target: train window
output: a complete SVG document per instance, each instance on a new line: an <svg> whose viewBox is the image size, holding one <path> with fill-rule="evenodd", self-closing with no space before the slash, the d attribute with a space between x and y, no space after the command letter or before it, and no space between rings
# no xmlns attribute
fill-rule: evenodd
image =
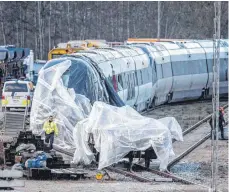
<svg viewBox="0 0 229 192"><path fill-rule="evenodd" d="M117 93L118 90L118 86L117 82L116 75L112 75L112 83L114 88Z"/></svg>
<svg viewBox="0 0 229 192"><path fill-rule="evenodd" d="M150 76L149 72L150 74L150 70L147 68L145 68L146 76L146 83L152 82L151 81Z"/></svg>
<svg viewBox="0 0 229 192"><path fill-rule="evenodd" d="M119 74L118 77L118 82L123 88L123 83L121 74Z"/></svg>
<svg viewBox="0 0 229 192"><path fill-rule="evenodd" d="M117 85L118 87L118 91L122 91L123 89L120 83L118 81Z"/></svg>
<svg viewBox="0 0 229 192"><path fill-rule="evenodd" d="M134 88L136 85L136 83L135 74L136 73L132 72L132 76Z"/></svg>
<svg viewBox="0 0 229 192"><path fill-rule="evenodd" d="M135 74L133 70L132 74L133 80L132 92L132 96L135 97L135 88L136 84L135 79Z"/></svg>
<svg viewBox="0 0 229 192"><path fill-rule="evenodd" d="M198 74L199 72L199 67L197 62L199 61L197 60L192 60L188 61L188 64L189 74Z"/></svg>
<svg viewBox="0 0 229 192"><path fill-rule="evenodd" d="M213 59L208 59L207 62L208 68L208 72L213 72Z"/></svg>
<svg viewBox="0 0 229 192"><path fill-rule="evenodd" d="M130 74L127 74L127 88L129 88L131 83L131 81Z"/></svg>
<svg viewBox="0 0 229 192"><path fill-rule="evenodd" d="M142 72L142 76L143 84L146 84L148 80L147 73L148 73L145 69L145 68L141 70Z"/></svg>
<svg viewBox="0 0 229 192"><path fill-rule="evenodd" d="M141 75L140 70L137 70L136 73L137 82L138 84L137 83L138 86L141 85Z"/></svg>
<svg viewBox="0 0 229 192"><path fill-rule="evenodd" d="M122 76L123 88L124 89L128 88L127 87L127 80L126 73L122 73L121 76Z"/></svg>
<svg viewBox="0 0 229 192"><path fill-rule="evenodd" d="M140 80L142 86L143 82L142 71L143 70L140 70L140 74L141 82Z"/></svg>
<svg viewBox="0 0 229 192"><path fill-rule="evenodd" d="M202 73L207 73L207 69L206 60L204 59L198 61L199 72Z"/></svg>
<svg viewBox="0 0 229 192"><path fill-rule="evenodd" d="M228 59L224 58L221 58L220 61L220 81L226 81L227 78L226 75L228 68Z"/></svg>
<svg viewBox="0 0 229 192"><path fill-rule="evenodd" d="M174 76L186 75L186 69L187 69L186 67L188 66L186 61L174 61L176 62L172 62L172 66L174 74Z"/></svg>
<svg viewBox="0 0 229 192"><path fill-rule="evenodd" d="M190 63L192 63L191 68L190 67L192 74L196 74L207 73L206 62L206 60L194 60Z"/></svg>
<svg viewBox="0 0 229 192"><path fill-rule="evenodd" d="M162 77L162 69L161 64L156 64L157 76L158 79L161 79Z"/></svg>
<svg viewBox="0 0 229 192"><path fill-rule="evenodd" d="M135 71L135 85L138 86L139 84L138 76L139 78L138 74L138 73L139 72Z"/></svg>
<svg viewBox="0 0 229 192"><path fill-rule="evenodd" d="M163 78L171 77L172 76L171 65L170 63L164 63L166 64L162 64L163 74Z"/></svg>

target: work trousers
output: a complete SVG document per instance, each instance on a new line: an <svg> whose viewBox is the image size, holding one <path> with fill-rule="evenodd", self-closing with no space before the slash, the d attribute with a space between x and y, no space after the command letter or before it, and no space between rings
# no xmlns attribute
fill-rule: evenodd
<svg viewBox="0 0 229 192"><path fill-rule="evenodd" d="M221 138L224 139L224 132L223 125L221 124L219 124L219 128L221 132Z"/></svg>
<svg viewBox="0 0 229 192"><path fill-rule="evenodd" d="M224 139L224 130L223 125L219 125L219 129L221 133L221 139ZM213 129L211 129L212 135L213 133ZM216 139L216 135L214 135L214 139Z"/></svg>
<svg viewBox="0 0 229 192"><path fill-rule="evenodd" d="M45 142L48 143L50 142L50 149L53 149L54 135L54 131L53 133L47 134L45 132Z"/></svg>

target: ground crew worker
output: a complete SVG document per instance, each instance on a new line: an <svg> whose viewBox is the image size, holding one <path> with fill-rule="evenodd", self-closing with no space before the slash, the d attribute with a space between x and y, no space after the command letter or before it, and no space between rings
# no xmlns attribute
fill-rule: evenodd
<svg viewBox="0 0 229 192"><path fill-rule="evenodd" d="M53 116L50 116L48 120L48 121L45 122L43 126L43 130L45 131L45 142L48 143L49 143L50 140L50 147L51 151L53 149L54 135L54 133L57 137L58 133L58 129L56 124L53 120Z"/></svg>
<svg viewBox="0 0 229 192"><path fill-rule="evenodd" d="M219 126L221 133L221 137L224 141L225 138L224 137L224 129L223 129L225 122L224 115L224 111L223 107L220 107L219 112Z"/></svg>
<svg viewBox="0 0 229 192"><path fill-rule="evenodd" d="M225 123L224 115L224 111L223 107L220 107L219 110L219 128L221 132L221 139L225 140L223 139L225 139L224 136L224 131L223 127ZM211 126L212 131L213 130L212 123L212 117L209 122ZM215 138L217 136L214 136L214 140Z"/></svg>

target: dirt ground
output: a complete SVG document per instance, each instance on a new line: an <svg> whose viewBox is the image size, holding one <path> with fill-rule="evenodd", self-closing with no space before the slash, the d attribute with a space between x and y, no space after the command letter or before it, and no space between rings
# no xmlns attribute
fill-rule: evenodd
<svg viewBox="0 0 229 192"><path fill-rule="evenodd" d="M108 192L106 191L113 192L155 192L153 191L160 192L180 192L184 191L191 192L206 192L209 190L206 188L202 187L198 185L184 185L173 183L163 183L157 184L153 183L127 182L102 182L68 181L51 181L53 182L45 181L32 181L29 180L25 182L25 187L23 188L17 188L18 191L23 192L77 192Z"/></svg>
<svg viewBox="0 0 229 192"><path fill-rule="evenodd" d="M200 146L187 156L177 165L173 169L176 173L184 178L190 179L195 182L198 183L208 186L212 185L211 184L211 140L208 140ZM218 176L217 181L218 189L224 191L228 191L228 141L226 140L219 140L218 143Z"/></svg>

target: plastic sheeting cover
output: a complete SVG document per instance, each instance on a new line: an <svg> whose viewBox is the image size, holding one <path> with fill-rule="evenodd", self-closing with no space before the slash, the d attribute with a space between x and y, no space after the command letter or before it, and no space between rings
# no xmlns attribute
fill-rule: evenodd
<svg viewBox="0 0 229 192"><path fill-rule="evenodd" d="M79 84L75 85L66 86L68 76L63 76L64 73L70 70L72 71L77 68L77 63L73 63L71 60L65 59L61 60L57 60L60 62L53 61L56 63L46 63L49 65L41 69L39 73L39 76L34 95L33 102L30 119L30 128L34 134L42 134L42 127L44 123L50 115L54 115L59 131L59 135L55 140L55 144L57 144L61 147L66 148L74 148L73 135L73 130L77 122L87 117L91 109L90 100L83 95L77 93L73 88L78 88ZM91 75L87 69L78 71L78 80L75 76L76 84L79 80L84 81L86 80L81 76L83 75L88 76L89 80L93 80ZM79 91L84 91L84 88ZM94 82L94 87L96 87ZM86 82L84 85L86 86Z"/></svg>
<svg viewBox="0 0 229 192"><path fill-rule="evenodd" d="M111 104L120 106L124 105L113 88L105 79L101 80L102 73L96 68L96 64L84 57L69 57L67 56L62 58L51 60L40 70L38 80L34 94L30 120L30 127L34 134L42 135L42 127L45 121L48 119L49 115L53 115L59 129L59 136L55 139L55 143L62 147L72 148L74 146L73 137L73 130L77 122L87 117L91 109L91 105L96 101L110 102Z"/></svg>
<svg viewBox="0 0 229 192"><path fill-rule="evenodd" d="M79 122L74 130L74 138L76 149L73 160L75 164L81 162L88 164L94 160L94 156L88 145L89 134L93 135L95 147L98 152L100 152L99 169L101 169L110 165L116 163L131 151L145 150L151 147L153 147L157 156L160 161L160 169L165 170L168 164L169 160L174 154L172 146L172 138L175 138L176 140L183 141L182 131L180 126L174 118L165 118L158 120L141 116L141 115L132 108L128 106L118 107L111 106L102 102L95 102L89 117Z"/></svg>

